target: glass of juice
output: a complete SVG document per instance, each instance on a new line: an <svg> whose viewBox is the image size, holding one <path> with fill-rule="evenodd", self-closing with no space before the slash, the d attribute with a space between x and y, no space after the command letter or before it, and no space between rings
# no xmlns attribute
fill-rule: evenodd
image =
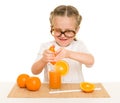
<svg viewBox="0 0 120 103"><path fill-rule="evenodd" d="M60 89L61 87L61 75L59 71L54 70L50 70L49 73L49 85L50 89Z"/></svg>

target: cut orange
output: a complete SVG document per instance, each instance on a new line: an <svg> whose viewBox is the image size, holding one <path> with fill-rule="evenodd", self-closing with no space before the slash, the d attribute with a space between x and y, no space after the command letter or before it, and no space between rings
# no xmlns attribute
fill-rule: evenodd
<svg viewBox="0 0 120 103"><path fill-rule="evenodd" d="M49 50L53 52L55 52L55 46L53 45L51 46L50 46ZM56 62L49 62L54 65Z"/></svg>
<svg viewBox="0 0 120 103"><path fill-rule="evenodd" d="M50 46L49 50L53 52L55 52L55 46L53 45L51 46Z"/></svg>
<svg viewBox="0 0 120 103"><path fill-rule="evenodd" d="M95 87L96 86L92 83L86 82L81 82L80 85L81 90L87 93L92 92L94 91Z"/></svg>
<svg viewBox="0 0 120 103"><path fill-rule="evenodd" d="M69 66L67 62L63 60L59 60L59 62L58 60L54 66L55 70L60 71L62 77L63 76L67 74L69 70Z"/></svg>

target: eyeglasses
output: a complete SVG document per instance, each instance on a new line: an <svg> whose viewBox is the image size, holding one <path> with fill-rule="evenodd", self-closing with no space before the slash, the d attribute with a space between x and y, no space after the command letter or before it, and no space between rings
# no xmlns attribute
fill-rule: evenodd
<svg viewBox="0 0 120 103"><path fill-rule="evenodd" d="M65 37L70 38L74 37L76 34L77 33L73 30L68 30L62 31L59 29L52 29L51 32L52 35L59 37L63 36L62 35L62 33Z"/></svg>

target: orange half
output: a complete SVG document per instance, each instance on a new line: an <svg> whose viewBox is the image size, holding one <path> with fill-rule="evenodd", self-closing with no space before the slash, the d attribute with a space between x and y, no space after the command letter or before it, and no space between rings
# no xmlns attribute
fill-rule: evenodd
<svg viewBox="0 0 120 103"><path fill-rule="evenodd" d="M92 83L86 82L81 82L80 85L81 90L87 93L92 92L94 91L95 87L96 86Z"/></svg>
<svg viewBox="0 0 120 103"><path fill-rule="evenodd" d="M53 45L51 46L50 46L49 50L55 53L55 46ZM52 62L50 63L54 65L56 63L57 62Z"/></svg>
<svg viewBox="0 0 120 103"><path fill-rule="evenodd" d="M59 62L58 60L54 66L55 70L59 71L61 74L61 76L63 76L67 74L69 70L69 66L67 62L63 60L59 60Z"/></svg>

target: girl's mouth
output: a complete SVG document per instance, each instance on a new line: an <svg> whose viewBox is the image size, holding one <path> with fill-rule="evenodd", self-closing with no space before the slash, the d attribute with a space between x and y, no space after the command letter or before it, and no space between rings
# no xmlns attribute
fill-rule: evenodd
<svg viewBox="0 0 120 103"><path fill-rule="evenodd" d="M69 39L63 38L59 38L59 40L63 41L67 41Z"/></svg>

